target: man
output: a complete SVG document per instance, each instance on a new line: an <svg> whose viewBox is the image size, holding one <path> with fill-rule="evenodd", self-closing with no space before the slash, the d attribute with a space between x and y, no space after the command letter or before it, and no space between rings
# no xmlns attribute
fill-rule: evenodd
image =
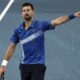
<svg viewBox="0 0 80 80"><path fill-rule="evenodd" d="M0 73L1 75L5 73L6 71L6 67L9 60L13 54L17 44L18 43L20 42L22 46L22 58L20 64L20 68L19 66L21 73L21 80L44 80L45 70L46 70L45 61L44 43L44 32L48 30L55 29L56 26L66 22L76 17L80 17L80 12L77 12L69 16L63 16L51 21L43 21L33 20L32 18L34 15L34 8L32 4L27 2L23 4L22 7L22 16L25 20L14 32L14 33L11 38L10 41L10 42L9 46L7 50L4 58L0 68Z"/></svg>

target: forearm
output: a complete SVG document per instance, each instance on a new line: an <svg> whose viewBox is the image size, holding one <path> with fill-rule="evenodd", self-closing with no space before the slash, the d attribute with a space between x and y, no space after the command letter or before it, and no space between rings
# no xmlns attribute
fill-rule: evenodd
<svg viewBox="0 0 80 80"><path fill-rule="evenodd" d="M58 25L59 25L68 21L69 19L69 17L67 16L63 16L58 18L53 22L56 23Z"/></svg>
<svg viewBox="0 0 80 80"><path fill-rule="evenodd" d="M12 43L11 42L6 52L3 60L1 65L3 66L7 66L9 60L12 56L14 52L16 45Z"/></svg>
<svg viewBox="0 0 80 80"><path fill-rule="evenodd" d="M52 26L56 25L55 26L58 25L62 24L76 17L73 15L69 15L71 16L63 16L58 18L54 20L52 20L51 25L54 25Z"/></svg>
<svg viewBox="0 0 80 80"><path fill-rule="evenodd" d="M11 47L10 46L6 52L5 57L4 55L4 60L7 60L8 61L12 56L14 52L14 49Z"/></svg>
<svg viewBox="0 0 80 80"><path fill-rule="evenodd" d="M8 61L12 56L14 52L16 45L15 45L12 43L11 42L5 54L4 59L5 60L7 60Z"/></svg>

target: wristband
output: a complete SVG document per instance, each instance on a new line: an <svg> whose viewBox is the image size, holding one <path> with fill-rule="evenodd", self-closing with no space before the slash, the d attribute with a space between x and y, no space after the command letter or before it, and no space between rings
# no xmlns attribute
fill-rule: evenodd
<svg viewBox="0 0 80 80"><path fill-rule="evenodd" d="M7 60L3 60L1 65L3 66L7 66L8 62Z"/></svg>
<svg viewBox="0 0 80 80"><path fill-rule="evenodd" d="M74 14L73 14L69 16L69 20L71 20L75 18Z"/></svg>

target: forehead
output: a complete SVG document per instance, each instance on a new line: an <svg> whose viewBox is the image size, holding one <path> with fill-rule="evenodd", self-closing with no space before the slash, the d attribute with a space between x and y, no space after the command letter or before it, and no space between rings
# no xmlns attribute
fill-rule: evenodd
<svg viewBox="0 0 80 80"><path fill-rule="evenodd" d="M31 9L32 11L31 6L25 6L21 9L24 10Z"/></svg>

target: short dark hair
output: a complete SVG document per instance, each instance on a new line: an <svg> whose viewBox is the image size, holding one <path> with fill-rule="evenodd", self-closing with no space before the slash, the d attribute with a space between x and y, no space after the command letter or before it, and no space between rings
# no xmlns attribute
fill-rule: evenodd
<svg viewBox="0 0 80 80"><path fill-rule="evenodd" d="M33 3L26 2L24 4L23 2L22 8L26 6L30 6L33 11L34 9L34 8L32 4Z"/></svg>

